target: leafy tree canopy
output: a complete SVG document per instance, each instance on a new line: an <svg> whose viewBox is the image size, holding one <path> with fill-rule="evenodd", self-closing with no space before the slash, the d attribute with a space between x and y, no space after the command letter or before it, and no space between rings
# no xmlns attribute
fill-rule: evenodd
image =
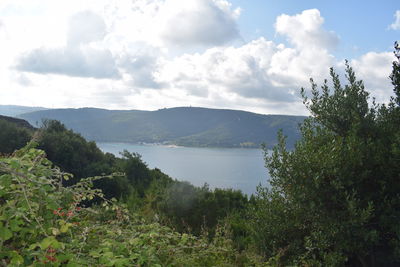
<svg viewBox="0 0 400 267"><path fill-rule="evenodd" d="M319 266L398 266L400 262L400 230L397 223L400 218L400 111L400 62L395 61L391 77L395 95L388 105L370 104L369 97L362 81L358 80L352 68L346 63L346 84L341 84L339 77L332 68L330 72L333 90L327 80L320 88L311 79L311 97L307 96L306 90L302 89L303 100L312 115L301 126L302 139L297 143L292 151L286 149L285 138L280 133L279 143L270 155L266 150L266 166L270 169L272 189L260 189L257 203L252 219L256 243L265 256L279 263ZM399 56L399 47L396 45L396 55Z"/></svg>

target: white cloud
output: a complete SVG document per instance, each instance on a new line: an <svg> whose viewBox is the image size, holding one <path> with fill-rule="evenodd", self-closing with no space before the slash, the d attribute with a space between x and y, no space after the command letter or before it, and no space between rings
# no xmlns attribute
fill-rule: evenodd
<svg viewBox="0 0 400 267"><path fill-rule="evenodd" d="M334 32L325 30L322 27L324 20L318 9L309 9L311 10L306 10L299 14L292 16L284 14L278 17L275 26L276 32L286 36L290 43L301 49L307 49L317 48L330 49L335 48L339 41L338 36Z"/></svg>
<svg viewBox="0 0 400 267"><path fill-rule="evenodd" d="M351 60L351 65L353 66L356 73L358 79L362 79L364 82L367 90L371 92L371 96L376 98L378 102L386 102L389 100L389 96L392 95L393 89L389 79L389 75L391 74L392 67L392 63L395 58L392 52L386 52L378 53L374 52L370 52L357 59Z"/></svg>
<svg viewBox="0 0 400 267"><path fill-rule="evenodd" d="M109 50L94 49L87 46L83 46L78 48L72 47L58 48L54 49L42 48L36 49L21 56L16 67L20 71L32 72L42 74L61 74L76 77L111 78L118 78L119 74L115 64L114 58Z"/></svg>
<svg viewBox="0 0 400 267"><path fill-rule="evenodd" d="M106 33L105 24L102 18L98 15L90 11L84 11L75 14L70 17L67 38L67 46L59 48L51 48L41 47L25 53L20 57L16 66L18 70L43 74L51 73L56 74L61 74L78 77L111 78L117 78L119 75L111 50L102 48L100 44L94 43L102 40Z"/></svg>
<svg viewBox="0 0 400 267"><path fill-rule="evenodd" d="M0 52L0 76L4 90L0 90L0 104L14 104L56 107L71 107L92 106L108 108L151 109L178 106L199 106L240 109L264 113L307 114L298 95L300 87L309 87L309 78L313 77L318 83L329 76L329 66L340 66L340 61L330 54L340 40L336 34L324 28L324 19L317 9L306 10L299 14L278 16L275 25L276 33L288 39L288 44L280 44L262 37L240 45L234 42L240 35L237 23L241 11L225 0L146 0L124 1L98 0L57 2L50 0L39 0L34 3L17 0L0 4L1 25L0 30L0 42L4 48ZM387 72L390 67L389 53L369 53L352 61L358 75L379 99L386 99L391 93Z"/></svg>
<svg viewBox="0 0 400 267"><path fill-rule="evenodd" d="M31 80L23 73L19 72L11 72L10 74L10 78L14 81L18 83L19 85L24 86L31 86L32 84Z"/></svg>
<svg viewBox="0 0 400 267"><path fill-rule="evenodd" d="M120 57L118 64L126 82L130 85L136 88L140 88L157 89L161 88L163 84L157 81L156 78L157 73L160 63L160 52L154 48L146 47L139 52L135 52L131 53L127 52L123 53Z"/></svg>
<svg viewBox="0 0 400 267"><path fill-rule="evenodd" d="M400 10L397 10L395 13L394 18L395 16L395 21L388 27L394 30L400 30Z"/></svg>
<svg viewBox="0 0 400 267"><path fill-rule="evenodd" d="M193 0L187 0L183 1L175 0L167 0L162 8L160 12L161 19L158 21L161 28L160 33L161 38L169 43L180 46L195 45L220 45L239 37L239 31L236 24L236 20L239 14L239 9L232 10L230 5L227 1Z"/></svg>
<svg viewBox="0 0 400 267"><path fill-rule="evenodd" d="M0 90L0 104L12 103L20 105L34 106L42 106L54 108L61 107L83 107L92 106L114 108L128 107L131 103L127 103L125 99L127 95L131 94L131 90L125 86L123 82L118 80L100 79L90 79L82 77L73 77L62 75L52 74L44 75L33 73L26 73L23 78L30 80L30 86L26 86L18 82L12 81L22 77L15 76L19 74L14 72L14 76L1 88L10 88L10 90Z"/></svg>
<svg viewBox="0 0 400 267"><path fill-rule="evenodd" d="M91 42L100 41L103 39L106 34L106 26L104 21L102 17L93 12L87 10L82 12L78 12L69 18L67 38L68 38L68 46L75 47L81 44L86 44Z"/></svg>
<svg viewBox="0 0 400 267"><path fill-rule="evenodd" d="M163 48L170 51L172 49L180 50L184 48L199 47L209 47L215 45L221 45L229 42L239 37L239 32L237 24L237 20L240 14L240 8L234 9L228 1L224 0L138 0L127 2L109 2L104 10L104 14L106 23L113 35L108 36L108 41L121 49L121 40L135 43L140 42L145 43L151 46Z"/></svg>
<svg viewBox="0 0 400 267"><path fill-rule="evenodd" d="M204 95L209 95L211 91L227 92L241 97L258 99L270 102L291 103L299 101L299 90L301 86L308 86L310 76L320 81L328 75L329 67L335 64L334 58L327 51L324 47L315 47L311 49L302 46L294 48L286 47L282 44L276 44L263 38L259 38L239 47L218 47L209 49L201 54L186 54L166 63L160 71L159 80L175 88L181 89L189 94ZM303 38L303 36L292 36L293 41L297 42L297 38ZM314 29L318 31L323 31L319 28Z"/></svg>
<svg viewBox="0 0 400 267"><path fill-rule="evenodd" d="M207 46L225 43L239 36L236 20L239 15L239 9L233 10L228 2L224 0L189 0L184 2L175 0L143 0L132 2L123 6L110 2L102 15L89 10L81 11L70 16L67 24L66 45L62 47L42 47L26 52L21 56L16 68L20 70L46 74L51 73L68 75L77 77L116 78L120 70L124 73L127 81L133 86L148 88L160 88L154 77L160 56L163 56L163 51L168 53L168 46ZM157 50L157 56L152 52L148 54L148 50ZM115 62L114 56L121 58Z"/></svg>
<svg viewBox="0 0 400 267"><path fill-rule="evenodd" d="M209 49L202 54L184 55L166 63L160 71L159 79L165 83L170 84L171 87L178 88L185 91L189 94L202 95L206 96L211 91L220 91L238 95L244 97L269 99L273 101L292 101L294 96L286 90L287 88L272 85L273 82L268 75L268 70L271 65L271 59L277 49L273 42L261 38L237 48L231 47L222 47Z"/></svg>

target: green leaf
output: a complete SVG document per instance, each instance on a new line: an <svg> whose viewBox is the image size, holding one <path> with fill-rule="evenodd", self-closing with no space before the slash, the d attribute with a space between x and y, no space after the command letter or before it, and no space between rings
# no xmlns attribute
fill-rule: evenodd
<svg viewBox="0 0 400 267"><path fill-rule="evenodd" d="M69 225L67 224L65 224L61 226L60 231L62 233L66 233L69 229Z"/></svg>
<svg viewBox="0 0 400 267"><path fill-rule="evenodd" d="M10 227L13 232L17 232L21 230L21 227L18 226L24 223L23 222L22 220L14 219L15 220L11 220L9 224L10 224Z"/></svg>
<svg viewBox="0 0 400 267"><path fill-rule="evenodd" d="M24 263L24 260L22 256L20 255L15 251L12 252L12 257L10 263L13 265L20 265Z"/></svg>
<svg viewBox="0 0 400 267"><path fill-rule="evenodd" d="M61 262L62 262L72 259L74 255L72 254L61 254L57 255L58 260Z"/></svg>
<svg viewBox="0 0 400 267"><path fill-rule="evenodd" d="M60 230L57 228L51 228L52 234L55 236L60 234Z"/></svg>
<svg viewBox="0 0 400 267"><path fill-rule="evenodd" d="M48 238L43 239L40 244L40 248L43 250L47 249L51 244L51 243L54 238L50 237L46 237Z"/></svg>
<svg viewBox="0 0 400 267"><path fill-rule="evenodd" d="M129 259L122 258L120 259L116 259L114 260L114 264L116 267L129 266L130 264L130 263Z"/></svg>
<svg viewBox="0 0 400 267"><path fill-rule="evenodd" d="M28 249L29 250L33 250L40 246L40 244L38 243L34 243L30 245Z"/></svg>
<svg viewBox="0 0 400 267"><path fill-rule="evenodd" d="M68 262L67 267L78 267L82 265L80 264L78 264L74 262Z"/></svg>
<svg viewBox="0 0 400 267"><path fill-rule="evenodd" d="M43 239L40 243L40 247L43 251L51 246L56 249L61 247L61 244L56 240L54 236L50 236Z"/></svg>
<svg viewBox="0 0 400 267"><path fill-rule="evenodd" d="M9 239L13 236L12 232L6 227L0 226L0 240L1 238L4 242L5 241Z"/></svg>
<svg viewBox="0 0 400 267"><path fill-rule="evenodd" d="M100 257L101 256L99 252L97 251L90 251L89 254L91 257L96 258Z"/></svg>

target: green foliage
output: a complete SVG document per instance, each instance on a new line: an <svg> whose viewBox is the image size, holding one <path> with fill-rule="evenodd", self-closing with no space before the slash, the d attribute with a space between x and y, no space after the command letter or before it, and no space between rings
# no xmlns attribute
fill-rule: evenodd
<svg viewBox="0 0 400 267"><path fill-rule="evenodd" d="M229 214L239 210L244 210L247 203L246 197L239 191L217 189L211 192L208 187L198 188L188 183L175 181L157 169L150 170L138 154L125 151L121 153L122 158L117 158L111 154L105 154L98 149L94 142L88 142L80 135L66 129L64 125L57 121L45 121L44 126L36 136L39 143L39 147L46 151L47 157L64 171L73 173L73 177L62 181L63 186L72 186L79 182L82 177L102 175L113 172L118 172L122 174L112 179L100 179L93 182L95 188L101 189L107 199L115 197L127 203L130 210L141 213L147 218L156 218L181 232L188 231L197 235L207 231L213 236L218 224ZM94 203L100 199L96 198L94 202L86 200L85 204Z"/></svg>
<svg viewBox="0 0 400 267"><path fill-rule="evenodd" d="M347 65L346 72L347 84L342 86L336 73L331 69L332 84L334 88L331 92L326 80L320 91L311 79L311 98L302 90L304 102L313 115L301 125L302 138L291 152L286 149L285 138L280 134L278 144L271 155L266 152L266 164L270 171L271 179L271 190L261 189L252 213L253 235L259 250L274 263L288 265L335 266L397 266L400 262L400 233L397 222L400 217L400 185L398 181L400 177L399 152L400 143L399 104L394 98L388 106L369 105L367 93L362 82L357 80L351 67ZM399 63L395 61L392 78L396 93L399 84Z"/></svg>
<svg viewBox="0 0 400 267"><path fill-rule="evenodd" d="M264 115L241 111L212 109L191 107L182 107L153 111L141 111L133 110L125 111L88 108L76 109L54 109L34 112L20 115L33 124L45 118L59 120L69 128L81 134L89 140L102 141L139 143L137 142L156 143L166 143L187 146L197 146L202 147L206 146L223 147L259 147L261 143L266 142L270 144L275 144L275 132L282 128L289 137L288 143L292 144L300 137L296 126L305 119L300 116L270 115Z"/></svg>
<svg viewBox="0 0 400 267"><path fill-rule="evenodd" d="M399 105L400 107L400 44L397 40L394 45L395 50L394 53L397 59L397 61L393 62L393 70L391 75L390 76L392 83L394 87L395 98L392 101L396 103L398 107Z"/></svg>
<svg viewBox="0 0 400 267"><path fill-rule="evenodd" d="M96 176L114 172L122 172L126 171L118 167L120 159L109 153L104 154L96 145L94 142L88 142L80 135L75 133L71 130L67 130L64 125L57 121L46 120L41 130L38 138L39 148L43 149L46 153L47 157L64 171L68 172L73 174L73 178L63 182L64 186L72 185L79 181L82 177ZM130 194L132 190L132 186L124 175L111 180L101 180L95 181L96 188L102 189L107 198L115 197L119 198Z"/></svg>
<svg viewBox="0 0 400 267"><path fill-rule="evenodd" d="M23 124L21 125L18 120L8 117L0 116L0 153L7 153L7 154L11 153L15 150L21 148L27 144L31 138L32 134L32 129L26 127L25 128Z"/></svg>
<svg viewBox="0 0 400 267"><path fill-rule="evenodd" d="M187 182L173 181L171 180L166 183L161 180L153 183L146 192L143 206L145 213L151 216L157 215L159 220L169 225L180 232L189 232L196 235L206 232L212 237L215 233L216 227L229 215L233 213L245 210L248 203L247 197L240 192L230 189L218 189L210 190L207 185L201 187L196 187Z"/></svg>
<svg viewBox="0 0 400 267"><path fill-rule="evenodd" d="M124 172L128 181L130 185L134 187L135 191L139 194L140 197L143 197L146 189L148 188L152 180L153 180L150 169L147 166L142 160L140 155L136 153L131 153L125 150L121 154L123 159L119 161L119 165L118 169Z"/></svg>
<svg viewBox="0 0 400 267"><path fill-rule="evenodd" d="M124 205L117 204L116 200L106 200L100 189L93 189L93 182L106 177L85 178L70 187L64 187L62 181L71 178L70 174L64 173L45 158L45 152L35 149L32 142L28 147L16 152L12 156L0 158L0 259L1 265L14 266L235 266L262 266L258 258L254 255L247 253L238 254L233 248L232 243L223 228L218 228L212 243L205 237L196 237L186 234L179 234L157 223L146 223L137 215L128 213ZM84 202L98 197L104 200L96 206L86 207Z"/></svg>
<svg viewBox="0 0 400 267"><path fill-rule="evenodd" d="M115 159L112 155L104 155L94 142L88 142L81 136L75 133L71 130L67 130L63 124L57 121L45 120L41 131L41 135L39 141L39 148L45 150L49 159L62 169L71 173L78 179L82 177L87 177L101 174L102 173L111 173L112 171L111 167L110 167ZM67 184L75 182L74 180Z"/></svg>

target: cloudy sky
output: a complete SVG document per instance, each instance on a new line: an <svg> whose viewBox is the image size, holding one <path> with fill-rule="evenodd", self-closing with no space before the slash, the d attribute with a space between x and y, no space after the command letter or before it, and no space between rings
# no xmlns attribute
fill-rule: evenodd
<svg viewBox="0 0 400 267"><path fill-rule="evenodd" d="M269 114L307 114L298 93L301 87L309 87L309 77L321 81L328 76L329 67L334 67L338 73L342 73L345 58L349 60L359 78L363 79L372 96L379 102L386 102L393 91L388 78L393 60L393 43L400 38L400 5L398 0L362 1L226 0L67 0L0 0L0 104L9 104L55 108L68 107L96 107L114 109L134 109L153 110L166 107L185 106L238 109Z"/></svg>

